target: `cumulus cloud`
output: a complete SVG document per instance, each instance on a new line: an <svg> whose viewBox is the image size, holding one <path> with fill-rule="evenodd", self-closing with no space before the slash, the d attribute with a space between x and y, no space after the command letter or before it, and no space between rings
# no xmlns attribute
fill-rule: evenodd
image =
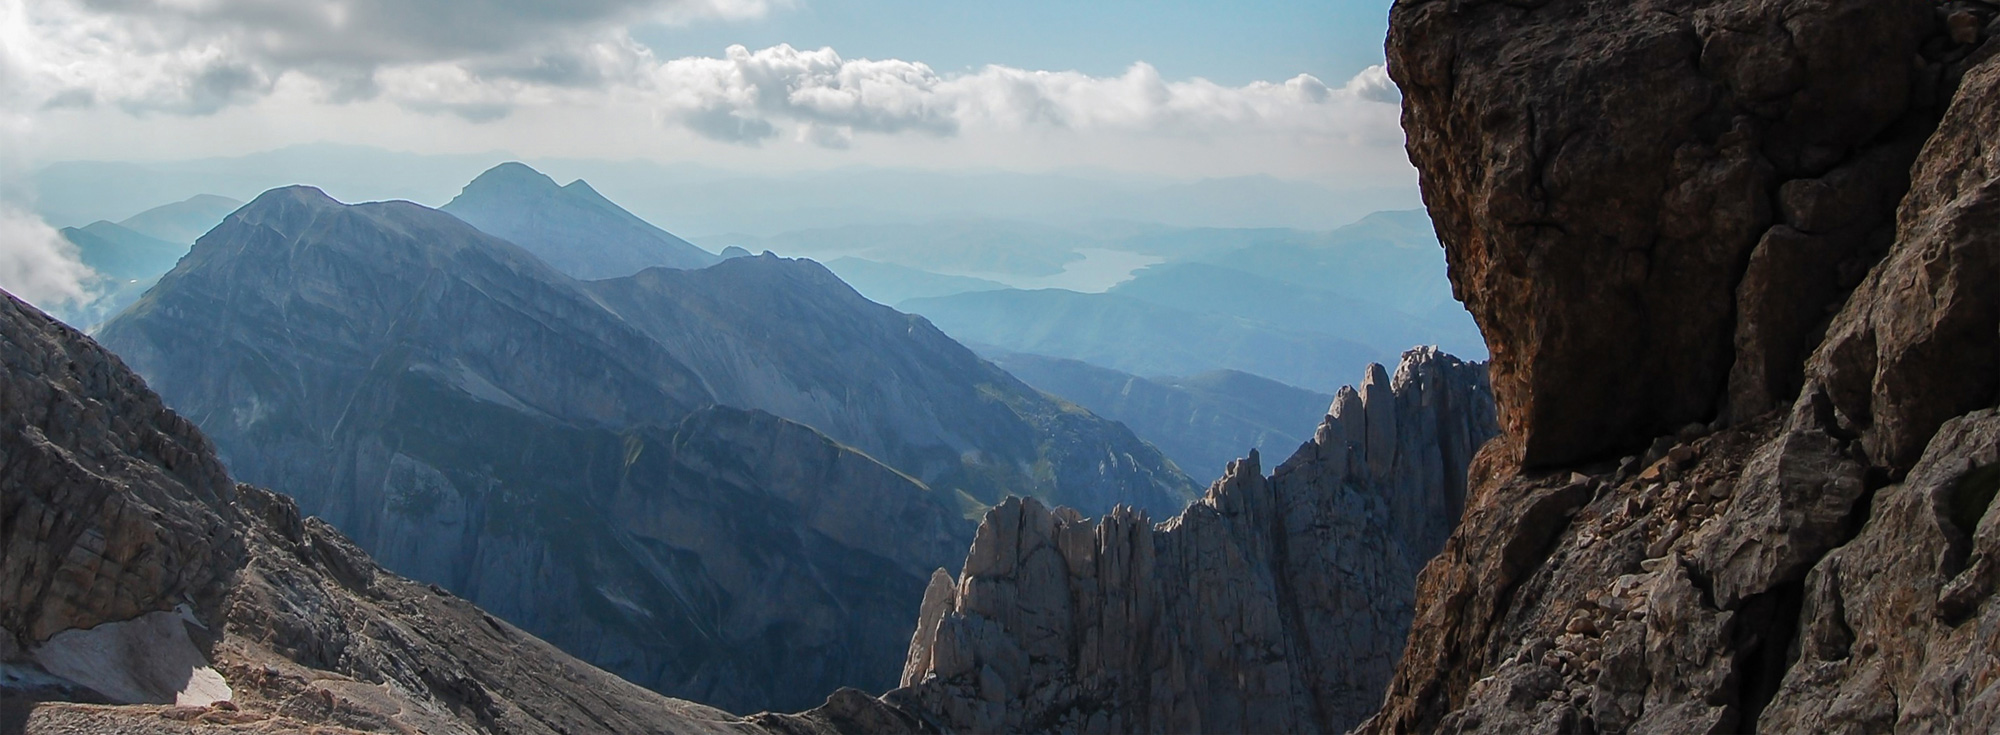
<svg viewBox="0 0 2000 735"><path fill-rule="evenodd" d="M1194 134L1238 130L1315 133L1349 132L1394 123L1394 89L1380 67L1372 67L1337 89L1305 73L1282 82L1258 82L1233 88L1201 79L1169 82L1147 63L1137 63L1117 77L1096 77L1076 72L1031 71L995 65L966 74L942 75L922 63L897 60L844 60L831 48L807 51L781 45L753 52L742 46L731 46L721 58L687 58L665 61L647 80L658 93L665 118L718 141L753 144L778 136L783 123L797 126L799 139L829 147L846 147L857 133L915 132L944 136L968 126L1007 130L1041 127L1070 130Z"/></svg>
<svg viewBox="0 0 2000 735"><path fill-rule="evenodd" d="M366 99L395 89L379 76L439 65L453 68L484 85L506 86L509 81L541 86L601 86L610 82L603 51L630 62L624 27L639 22L684 23L702 19L739 19L760 17L787 0L572 0L524 3L517 0L121 0L0 0L0 35L24 84L52 107L109 102L136 113L206 114L268 95L281 78L292 74L315 82L329 101ZM492 102L437 104L438 109L491 108Z"/></svg>
<svg viewBox="0 0 2000 735"><path fill-rule="evenodd" d="M81 263L73 245L40 218L0 201L0 288L44 309L79 304L90 299L89 285L96 274Z"/></svg>
<svg viewBox="0 0 2000 735"><path fill-rule="evenodd" d="M624 30L630 23L761 16L786 0L572 0L560 3L522 3L517 0L328 0L0 0L1 71L43 110L111 104L135 113L205 114L267 97L286 84L328 104L381 99L413 111L454 115L476 122L496 120L522 107L582 107L614 99L655 111L662 122L716 141L755 147L784 137L830 150L854 146L858 136L904 134L940 138L967 132L1041 130L1196 136L1235 134L1314 136L1370 145L1399 142L1395 88L1379 65L1335 86L1309 75L1231 87L1198 78L1171 81L1141 62L1114 76L990 66L969 72L941 73L920 61L842 58L834 49L728 47L720 57L658 58Z"/></svg>

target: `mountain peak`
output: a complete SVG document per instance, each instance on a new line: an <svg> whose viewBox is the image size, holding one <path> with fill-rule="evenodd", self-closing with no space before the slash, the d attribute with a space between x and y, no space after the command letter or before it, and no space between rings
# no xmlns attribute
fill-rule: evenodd
<svg viewBox="0 0 2000 735"><path fill-rule="evenodd" d="M573 277L586 280L624 276L655 266L688 269L705 267L716 262L716 257L626 211L581 180L560 187L551 178L520 162L507 162L491 168L473 180L442 210L489 234L518 244L550 265Z"/></svg>
<svg viewBox="0 0 2000 735"><path fill-rule="evenodd" d="M517 161L510 161L493 166L473 179L464 189L461 196L480 190L491 190L521 192L547 191L561 189L554 180L536 169Z"/></svg>
<svg viewBox="0 0 2000 735"><path fill-rule="evenodd" d="M303 185L293 185L267 190L237 211L235 215L247 222L266 225L283 232L293 232L312 218L323 212L338 210L347 206L315 187Z"/></svg>

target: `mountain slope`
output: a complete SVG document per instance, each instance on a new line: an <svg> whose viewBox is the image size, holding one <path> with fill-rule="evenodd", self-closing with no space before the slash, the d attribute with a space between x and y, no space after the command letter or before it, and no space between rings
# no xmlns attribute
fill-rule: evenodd
<svg viewBox="0 0 2000 735"><path fill-rule="evenodd" d="M964 219L921 223L857 225L799 230L763 237L735 235L718 238L720 242L758 252L770 250L819 258L847 256L906 268L1027 277L1060 274L1068 264L1080 259L1077 236L1066 229L1024 222L984 219Z"/></svg>
<svg viewBox="0 0 2000 735"><path fill-rule="evenodd" d="M743 710L810 707L839 685L888 687L898 669L891 651L907 641L926 574L964 553L969 505L1028 491L1108 509L1115 502L1175 503L1187 481L1156 452L1118 425L1047 400L916 319L865 301L815 263L742 257L699 272L654 268L632 277L582 283L556 272L522 249L445 214L402 201L346 206L308 188L269 191L216 228L145 298L102 330L104 339L212 436L240 474L293 494L396 569L456 590L567 649L646 685ZM858 536L812 520L880 511L884 524ZM783 651L826 651L812 667L785 659ZM524 592L525 579L566 591L553 596Z"/></svg>
<svg viewBox="0 0 2000 735"><path fill-rule="evenodd" d="M990 505L1011 493L1099 510L1123 503L1162 512L1184 505L1193 488L1158 453L1120 426L1051 400L964 348L924 320L867 301L819 264L768 255L730 260L700 271L650 269L634 276L585 284L602 302L675 353L702 376L719 403L763 410L811 425L941 489L963 492Z"/></svg>
<svg viewBox="0 0 2000 735"><path fill-rule="evenodd" d="M148 209L118 222L120 226L148 236L173 243L192 243L244 203L234 199L210 194L200 194L185 200Z"/></svg>
<svg viewBox="0 0 2000 735"><path fill-rule="evenodd" d="M454 590L571 651L645 685L743 709L809 706L843 683L883 686L895 669L893 650L910 629L895 613L920 595L925 573L963 552L962 512L921 485L798 424L711 405L703 380L659 345L600 307L590 294L523 251L448 216L404 202L343 206L310 188L268 192L203 238L186 262L103 334L213 436L240 473L294 494L392 567ZM911 507L897 531L913 544L889 549L869 537L833 536L809 523L802 487L862 508ZM782 661L772 649L829 652L818 668ZM781 482L757 479L807 458L818 461ZM732 527L742 532L718 537L686 529ZM743 439L719 444L730 426ZM661 496L708 500L661 504ZM779 448L751 451L784 436Z"/></svg>
<svg viewBox="0 0 2000 735"><path fill-rule="evenodd" d="M509 162L491 168L466 185L463 191L440 209L488 233L516 243L563 273L582 280L624 276L649 267L700 268L716 262L717 257L639 218L610 202L581 180L562 186L524 164Z"/></svg>
<svg viewBox="0 0 2000 735"><path fill-rule="evenodd" d="M0 587L0 697L6 700L6 726L33 732L153 733L212 732L220 728L272 731L491 733L618 732L756 732L758 727L708 707L662 697L588 666L468 603L387 573L323 521L301 517L289 498L233 482L200 432L162 405L137 376L87 338L6 295L0 308L0 449L10 460L1 466L0 564L9 583ZM828 724L793 718L801 730Z"/></svg>
<svg viewBox="0 0 2000 735"><path fill-rule="evenodd" d="M100 221L81 228L64 228L60 233L78 248L80 260L102 277L117 281L144 280L150 282L171 269L189 247L140 233L117 224Z"/></svg>
<svg viewBox="0 0 2000 735"><path fill-rule="evenodd" d="M1220 470L1247 450L1284 451L1308 439L1307 428L1316 426L1334 397L1299 389L1240 372L1216 371L1186 378L1147 379L1078 361L1019 353L995 354L993 362L1036 388L1071 400L1099 415L1121 422L1166 453L1184 471L1196 476Z"/></svg>
<svg viewBox="0 0 2000 735"><path fill-rule="evenodd" d="M79 260L96 273L85 284L92 297L85 301L58 309L55 315L66 322L83 329L91 328L135 301L187 252L188 247L148 236L107 221L99 221L80 228L65 228L59 233L75 247Z"/></svg>
<svg viewBox="0 0 2000 735"><path fill-rule="evenodd" d="M1336 390L1342 383L1339 376L1352 374L1392 351L1321 334L1292 332L1238 317L1195 313L1112 294L1088 294L1052 289L1032 291L1012 290L970 293L904 302L899 308L921 314L958 340L1010 351L1074 359L1139 375L1188 375L1216 369L1232 369L1315 390Z"/></svg>

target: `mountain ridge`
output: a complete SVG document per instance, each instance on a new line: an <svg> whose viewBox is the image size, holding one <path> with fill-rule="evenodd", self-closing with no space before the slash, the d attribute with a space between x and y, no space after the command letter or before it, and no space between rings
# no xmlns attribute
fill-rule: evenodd
<svg viewBox="0 0 2000 735"><path fill-rule="evenodd" d="M840 685L889 686L928 571L959 559L972 528L962 517L1015 491L1107 508L1119 502L1175 505L1187 480L1154 450L1111 421L1065 411L914 318L868 302L814 262L742 257L697 272L659 267L621 278L577 282L522 249L447 214L405 202L344 205L307 186L269 191L216 228L138 304L102 329L101 337L212 436L238 474L294 494L392 567L462 593L564 648L647 685L740 710L806 708ZM789 491L813 486L853 507L907 507L907 534L925 544L877 548L870 536L841 536L808 523L814 497ZM727 442L683 443L695 419ZM783 651L825 651L812 667L785 662ZM527 594L526 578L569 591L557 596ZM872 408L828 410L822 402ZM640 502L670 495L683 503ZM779 447L757 437L790 437Z"/></svg>
<svg viewBox="0 0 2000 735"><path fill-rule="evenodd" d="M517 243L563 273L582 280L630 275L647 267L701 268L715 263L718 257L643 220L610 201L581 179L559 186L547 176L524 164L509 161L490 168L470 181L458 195L439 209L494 235Z"/></svg>

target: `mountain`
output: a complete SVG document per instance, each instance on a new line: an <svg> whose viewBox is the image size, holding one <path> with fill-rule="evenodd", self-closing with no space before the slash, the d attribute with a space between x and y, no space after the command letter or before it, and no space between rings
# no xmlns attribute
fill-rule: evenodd
<svg viewBox="0 0 2000 735"><path fill-rule="evenodd" d="M994 354L993 362L1035 387L1075 402L1098 415L1124 423L1140 436L1159 447L1185 471L1197 475L1220 470L1247 450L1284 451L1309 439L1308 429L1318 424L1334 397L1296 388L1237 371L1217 370L1185 378L1143 378L1073 360L1018 353Z"/></svg>
<svg viewBox="0 0 2000 735"><path fill-rule="evenodd" d="M1401 299L1365 300L1310 287L1257 276L1234 268L1198 262L1157 265L1138 272L1132 279L1111 288L1108 293L1162 305L1256 321L1291 331L1323 334L1388 350L1399 349L1417 344L1437 344L1456 354L1484 357L1484 345L1476 327L1461 310L1448 319L1429 318L1425 313L1408 314L1384 303ZM1428 273L1433 282L1442 282L1442 268ZM1200 294L1200 299L1191 299L1188 294Z"/></svg>
<svg viewBox="0 0 2000 735"><path fill-rule="evenodd" d="M898 307L925 316L954 338L1000 351L1039 354L1072 359L1139 375L1187 375L1218 369L1232 369L1315 390L1336 390L1341 383L1337 375L1353 374L1387 350L1323 334L1290 331L1238 317L1191 312L1123 296L1049 289L988 291L906 301Z"/></svg>
<svg viewBox="0 0 2000 735"><path fill-rule="evenodd" d="M1162 524L1124 508L1095 521L1069 509L1011 500L986 514L960 574L938 570L930 582L900 688L882 696L883 705L950 732L1345 732L1379 707L1405 639L1417 598L1417 572L1444 542L1464 504L1470 456L1498 429L1483 368L1425 349L1408 352L1393 375L1372 364L1359 391L1344 387L1310 439L1266 477L1257 451L1232 464L1204 497Z"/></svg>
<svg viewBox="0 0 2000 735"><path fill-rule="evenodd" d="M188 247L157 239L107 221L99 221L80 228L65 228L59 233L76 248L79 259L96 274L84 283L92 298L57 309L54 315L77 328L90 329L136 300L187 252Z"/></svg>
<svg viewBox="0 0 2000 735"><path fill-rule="evenodd" d="M1504 435L1480 454L1462 523L1422 575L1408 647L1380 711L1360 732L1991 732L2000 727L2000 693L1987 674L2000 668L2000 357L2000 291L1984 286L2000 268L2000 147L2000 31L1993 9L1909 3L1669 0L1641 17L1627 3L1579 0L1534 9L1404 2L1391 9L1387 68L1401 88L1408 143L1460 297L1485 331Z"/></svg>
<svg viewBox="0 0 2000 735"><path fill-rule="evenodd" d="M282 732L571 733L757 732L761 721L794 733L858 728L853 723L787 716L746 721L702 705L662 697L581 662L464 600L389 573L320 519L302 516L289 497L233 482L202 433L161 403L140 378L97 344L8 295L0 305L0 450L10 459L0 466L0 560L8 582L0 587L0 685L8 731L123 734L209 732L219 728Z"/></svg>
<svg viewBox="0 0 2000 735"><path fill-rule="evenodd" d="M600 195L581 179L559 187L552 179L523 164L512 161L493 167L472 180L459 195L440 208L489 234L514 242L565 274L582 280L626 276L649 267L700 268L715 263L718 257L640 219Z"/></svg>
<svg viewBox="0 0 2000 735"><path fill-rule="evenodd" d="M1105 219L1152 220L1183 226L1281 226L1314 229L1334 228L1377 210L1420 206L1414 185L1332 189L1306 181L1232 180L1188 182L1105 172L1046 174L893 169L850 166L814 171L755 173L628 158L623 160L581 159L523 159L537 168L567 180L582 178L647 221L672 223L678 232L771 234L790 230L921 222L945 218L1029 220L1061 225ZM463 154L420 154L353 145L310 143L234 157L145 162L61 161L30 173L36 209L49 223L65 226L118 218L166 200L205 192L246 199L274 187L309 181L347 201L403 199L431 205L449 200L473 175L516 156L502 151Z"/></svg>
<svg viewBox="0 0 2000 735"><path fill-rule="evenodd" d="M152 208L122 220L118 224L133 231L171 243L192 243L242 205L241 201L210 194L200 194L181 201Z"/></svg>
<svg viewBox="0 0 2000 735"><path fill-rule="evenodd" d="M1183 506L1193 493L1188 481L1155 450L1118 425L1046 397L966 349L923 320L867 301L819 264L767 255L730 260L699 271L652 269L630 277L584 284L599 302L668 349L698 374L719 403L765 410L812 426L934 486L989 506L1011 493L1101 510L1122 503L1160 511Z"/></svg>
<svg viewBox="0 0 2000 735"><path fill-rule="evenodd" d="M1060 274L1067 265L1083 258L1074 251L1089 244L1067 228L1028 222L974 218L918 223L855 225L790 231L768 236L728 235L713 238L718 242L760 252L765 250L821 258L850 257L917 270L1031 277Z"/></svg>
<svg viewBox="0 0 2000 735"><path fill-rule="evenodd" d="M1191 259L1240 271L1282 283L1377 304L1418 316L1435 314L1465 322L1461 307L1455 301L1448 280L1440 277L1445 271L1444 259L1429 217L1423 210L1374 212L1358 221L1330 231L1248 231L1237 236L1240 248L1206 250ZM1181 232L1179 239L1213 237L1223 233Z"/></svg>
<svg viewBox="0 0 2000 735"><path fill-rule="evenodd" d="M874 302L894 306L910 299L942 296L979 291L998 290L1008 288L1006 284L986 279L938 274L916 268L872 261L853 257L840 257L825 262L826 267L861 294Z"/></svg>
<svg viewBox="0 0 2000 735"><path fill-rule="evenodd" d="M240 475L293 494L395 569L450 588L564 648L648 686L741 710L810 707L839 685L888 687L928 571L958 560L972 527L963 518L1013 492L1107 509L1121 502L1161 508L1186 498L1187 479L1125 428L1038 394L917 319L866 301L817 264L768 256L733 259L699 271L654 268L626 278L579 282L449 215L402 201L346 206L310 188L268 191L203 238L186 260L99 336L208 433ZM795 651L828 651L809 666L784 658Z"/></svg>
<svg viewBox="0 0 2000 735"><path fill-rule="evenodd" d="M188 246L156 238L107 221L99 221L80 228L64 228L60 233L78 248L80 260L103 278L119 282L137 280L152 281L172 268L187 251Z"/></svg>

